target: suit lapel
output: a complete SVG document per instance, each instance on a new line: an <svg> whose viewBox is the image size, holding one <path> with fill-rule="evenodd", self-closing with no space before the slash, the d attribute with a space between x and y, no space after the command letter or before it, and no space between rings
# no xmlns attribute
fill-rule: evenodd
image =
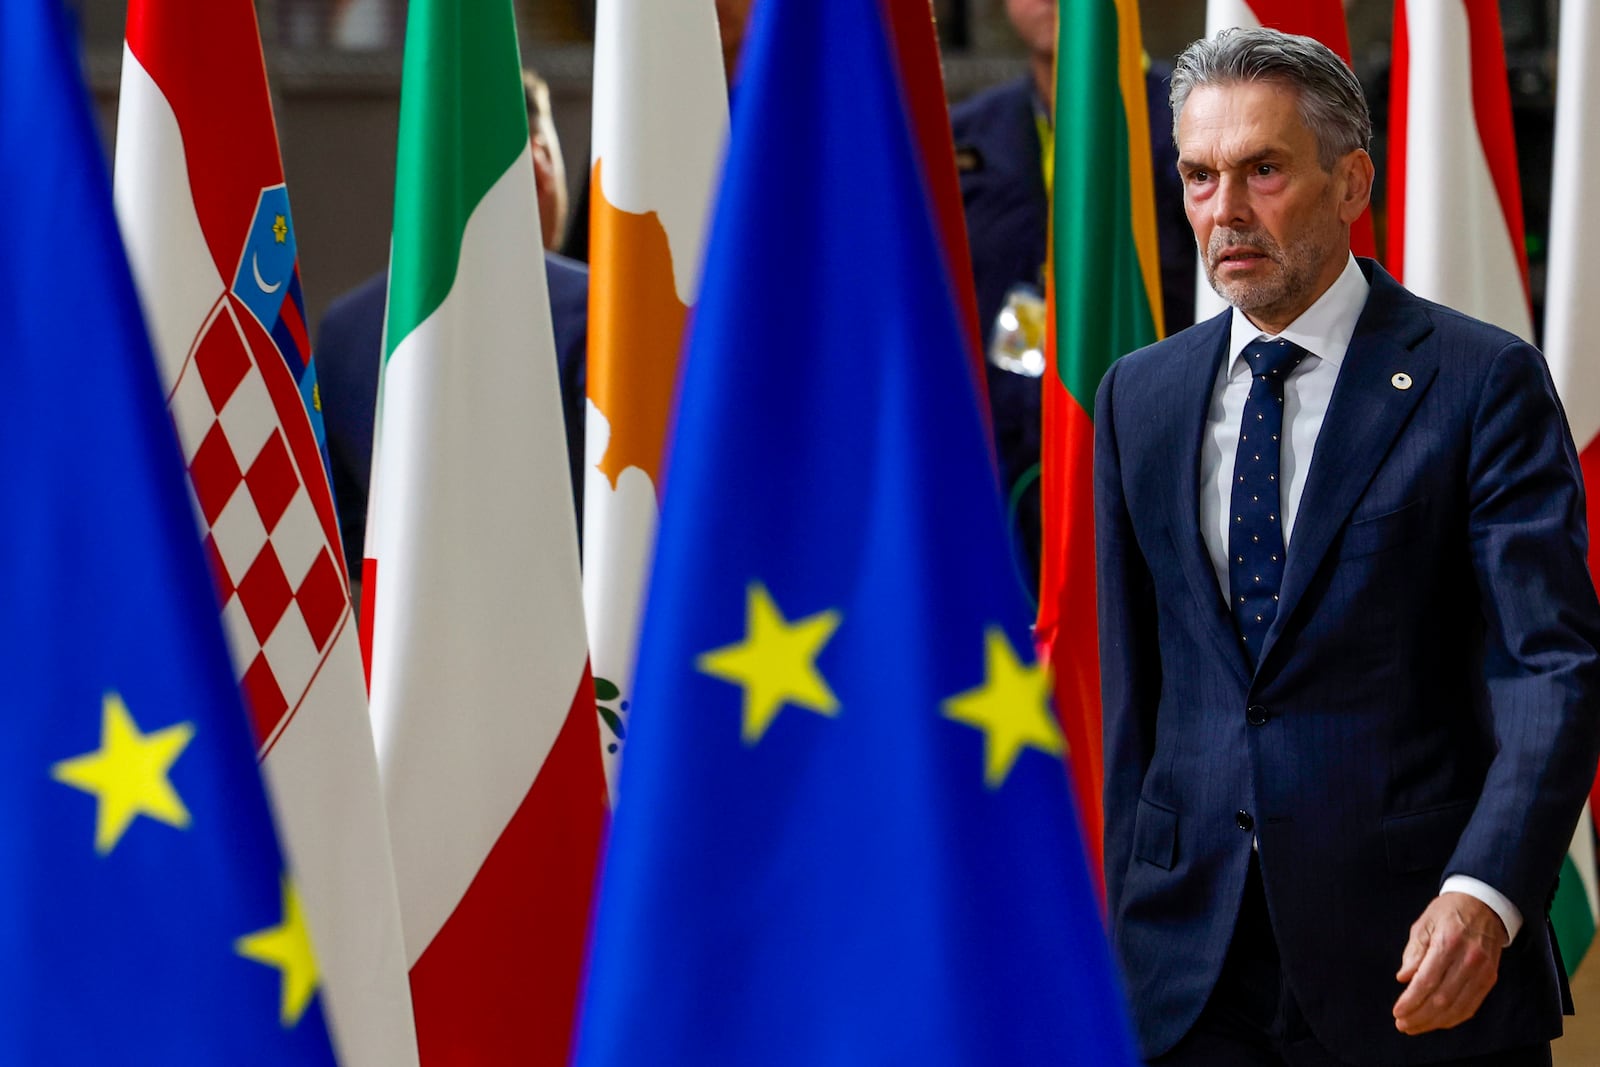
<svg viewBox="0 0 1600 1067"><path fill-rule="evenodd" d="M1312 581L1329 548L1438 371L1437 352L1418 343L1432 328L1420 302L1374 264L1371 273L1372 289L1348 349L1318 439L1291 535L1278 612L1264 641L1260 661L1264 664ZM1408 375L1411 385L1402 389L1395 384L1395 375Z"/></svg>
<svg viewBox="0 0 1600 1067"><path fill-rule="evenodd" d="M1225 660L1232 665L1243 683L1248 683L1250 670L1199 527L1198 514L1200 497L1199 474L1207 418L1220 365L1226 354L1232 314L1227 311L1196 327L1196 339L1186 353L1171 395L1193 398L1176 425L1177 440L1171 442L1170 455L1189 457L1187 462L1180 464L1178 488L1170 503L1174 546L1200 611L1204 628L1209 631Z"/></svg>

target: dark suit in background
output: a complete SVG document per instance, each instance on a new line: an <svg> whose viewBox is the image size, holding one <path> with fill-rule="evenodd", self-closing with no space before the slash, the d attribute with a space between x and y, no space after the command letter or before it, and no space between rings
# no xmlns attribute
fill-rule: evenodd
<svg viewBox="0 0 1600 1067"><path fill-rule="evenodd" d="M353 580L360 578L372 462L376 401L388 276L385 270L333 301L320 323L314 349L322 411L332 469L332 485L345 556ZM576 513L582 515L588 288L588 272L584 266L547 251L545 257Z"/></svg>
<svg viewBox="0 0 1600 1067"><path fill-rule="evenodd" d="M1043 108L1029 76L975 94L952 110L952 122L982 337L986 350L991 342L995 321L1014 285L1032 285L1042 296L1049 213L1038 124ZM1036 474L1041 442L1041 380L988 365L987 380L1003 490L1008 496L1021 485L1013 530L1033 588L1038 573L1040 505ZM1165 70L1153 68L1146 74L1165 321L1169 333L1194 321L1194 242L1184 214L1181 186L1176 179L1176 155Z"/></svg>
<svg viewBox="0 0 1600 1067"><path fill-rule="evenodd" d="M1545 1042L1559 1033L1564 981L1546 918L1555 880L1600 751L1600 613L1586 569L1583 489L1574 449L1541 355L1507 333L1410 295L1370 260L1361 263L1371 285L1313 455L1288 554L1277 614L1254 667L1243 651L1198 523L1200 448L1232 311L1114 363L1097 396L1095 477L1105 726L1107 904L1145 1056L1160 1055L1182 1039L1206 1005L1234 934L1254 844L1283 976L1317 1041L1349 1063L1411 1064ZM1395 975L1409 930L1451 873L1477 878L1505 894L1523 914L1522 930L1500 958L1499 978L1474 1017L1454 1028L1409 1037L1394 1029Z"/></svg>

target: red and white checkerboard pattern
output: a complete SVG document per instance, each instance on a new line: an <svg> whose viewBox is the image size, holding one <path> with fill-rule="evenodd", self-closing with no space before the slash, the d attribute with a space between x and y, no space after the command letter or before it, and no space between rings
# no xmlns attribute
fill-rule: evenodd
<svg viewBox="0 0 1600 1067"><path fill-rule="evenodd" d="M207 528L205 542L218 590L228 639L256 729L258 743L265 749L306 693L329 652L350 607L343 580L288 443L288 433L312 433L303 410L280 413L234 315L226 301L207 326L170 399L168 408L177 426L198 510Z"/></svg>

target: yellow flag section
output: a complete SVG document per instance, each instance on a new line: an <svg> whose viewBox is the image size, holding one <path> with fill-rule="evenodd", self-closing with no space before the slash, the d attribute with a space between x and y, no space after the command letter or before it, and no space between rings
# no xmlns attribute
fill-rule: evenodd
<svg viewBox="0 0 1600 1067"><path fill-rule="evenodd" d="M590 290L584 539L584 597L608 780L613 798L629 703L639 624L657 527L663 452L688 314L696 299L703 242L727 131L728 103L714 0L599 0L597 11L591 190Z"/></svg>

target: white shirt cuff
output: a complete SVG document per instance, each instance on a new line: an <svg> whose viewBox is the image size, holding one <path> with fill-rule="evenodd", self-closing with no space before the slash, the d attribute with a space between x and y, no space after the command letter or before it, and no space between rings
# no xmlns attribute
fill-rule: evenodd
<svg viewBox="0 0 1600 1067"><path fill-rule="evenodd" d="M1445 878L1439 893L1458 892L1472 896L1485 904L1500 917L1507 931L1506 946L1514 940L1520 930L1523 920L1520 910L1502 893L1478 879L1466 875L1456 874Z"/></svg>

